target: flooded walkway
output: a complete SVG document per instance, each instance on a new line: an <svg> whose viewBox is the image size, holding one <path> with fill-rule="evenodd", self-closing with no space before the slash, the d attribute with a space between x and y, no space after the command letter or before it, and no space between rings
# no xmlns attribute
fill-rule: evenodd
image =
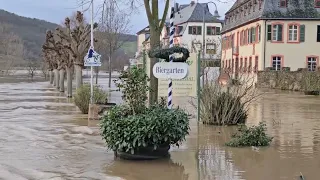
<svg viewBox="0 0 320 180"><path fill-rule="evenodd" d="M68 99L45 82L37 82L33 83L22 82L18 83L0 83L0 179L11 180L45 180L49 179L60 180L78 179L85 180L118 180L122 179L131 180L236 180L240 179L259 180L297 179L301 172L307 180L317 180L320 167L320 147L319 143L320 137L320 98L307 97L298 93L294 93L267 91L265 95L250 108L249 124L256 124L260 121L265 121L274 140L270 147L257 150L250 148L230 148L223 145L230 137L235 128L199 126L199 131L195 120L190 121L192 130L185 143L179 148L171 148L171 160L140 162L134 162L114 160L112 152L107 150L99 134L99 130L94 123L88 124L87 120ZM187 98L175 98L175 101L184 107L190 109Z"/></svg>

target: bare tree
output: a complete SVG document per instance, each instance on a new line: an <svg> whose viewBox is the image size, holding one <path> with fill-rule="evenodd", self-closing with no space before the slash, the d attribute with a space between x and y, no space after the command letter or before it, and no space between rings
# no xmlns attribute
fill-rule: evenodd
<svg viewBox="0 0 320 180"><path fill-rule="evenodd" d="M65 30L60 29L62 28L57 28L58 34L58 35L63 41L67 42L67 46L70 54L69 59L72 58L75 70L76 82L76 88L79 88L82 84L82 70L84 66L84 58L90 46L90 37L89 35L91 31L90 25L85 22L83 14L79 11L78 10L75 19L76 17L76 23L74 27L71 26L71 22L70 18L66 18L65 21ZM97 24L94 24L94 30L97 26Z"/></svg>
<svg viewBox="0 0 320 180"><path fill-rule="evenodd" d="M101 39L96 43L101 45L98 46L105 46L108 56L109 78L109 89L111 86L111 77L112 67L111 62L112 64L112 58L115 52L120 48L129 40L127 39L121 38L125 34L129 32L129 16L126 14L120 11L115 7L115 3L112 1L105 1L104 5L106 5L106 9L104 13L103 12L101 20L101 24L99 27L100 35Z"/></svg>
<svg viewBox="0 0 320 180"><path fill-rule="evenodd" d="M24 47L22 39L11 31L10 25L6 24L0 24L0 54L3 54L4 65L2 67L3 70L6 75L8 75L13 72L14 67L15 67L18 62L16 61L22 60L23 56Z"/></svg>

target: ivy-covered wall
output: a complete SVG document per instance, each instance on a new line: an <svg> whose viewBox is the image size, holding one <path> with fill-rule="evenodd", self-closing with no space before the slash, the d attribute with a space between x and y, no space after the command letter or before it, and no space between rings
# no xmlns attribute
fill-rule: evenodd
<svg viewBox="0 0 320 180"><path fill-rule="evenodd" d="M287 7L285 8L280 8L279 5L279 0L265 0L265 4L266 3L264 8L263 17L268 18L320 18L320 14L316 7L315 6L315 0L288 0L287 3Z"/></svg>
<svg viewBox="0 0 320 180"><path fill-rule="evenodd" d="M320 89L320 73L319 71L315 72L301 71L259 71L257 76L257 87L264 88L269 88L285 90L302 91L319 91Z"/></svg>

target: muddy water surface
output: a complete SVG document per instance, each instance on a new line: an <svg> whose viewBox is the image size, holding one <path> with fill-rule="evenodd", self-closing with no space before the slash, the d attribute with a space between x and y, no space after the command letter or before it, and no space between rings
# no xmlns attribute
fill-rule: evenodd
<svg viewBox="0 0 320 180"><path fill-rule="evenodd" d="M307 97L297 93L293 93L269 91L251 107L248 124L256 124L260 121L265 121L269 127L268 132L275 137L270 147L257 149L247 148L231 148L223 146L234 130L234 128L199 126L199 132L195 119L191 121L191 131L185 143L179 148L171 148L171 160L144 162L132 162L115 160L112 153L106 149L95 122L88 123L85 116L81 115L75 106L60 93L55 91L47 82L15 82L15 83L0 83L0 179L16 180L29 179L108 179L145 180L195 180L199 179L208 180L235 180L239 179L258 180L298 179L300 172L304 175L306 179L317 180L320 167L319 143L320 137L320 98ZM179 104L193 112L188 104L188 98L175 98L176 104ZM116 102L120 97L115 97Z"/></svg>

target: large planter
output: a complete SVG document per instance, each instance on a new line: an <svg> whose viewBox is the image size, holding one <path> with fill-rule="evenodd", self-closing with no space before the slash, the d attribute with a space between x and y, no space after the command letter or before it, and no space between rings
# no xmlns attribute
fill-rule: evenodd
<svg viewBox="0 0 320 180"><path fill-rule="evenodd" d="M320 91L305 91L304 94L307 95L320 95Z"/></svg>
<svg viewBox="0 0 320 180"><path fill-rule="evenodd" d="M119 150L115 152L115 157L128 160L151 160L165 158L169 157L169 153L170 145L164 145L159 147L158 147L155 151L153 147L142 147L137 150L134 154L129 153L131 152L126 152Z"/></svg>

